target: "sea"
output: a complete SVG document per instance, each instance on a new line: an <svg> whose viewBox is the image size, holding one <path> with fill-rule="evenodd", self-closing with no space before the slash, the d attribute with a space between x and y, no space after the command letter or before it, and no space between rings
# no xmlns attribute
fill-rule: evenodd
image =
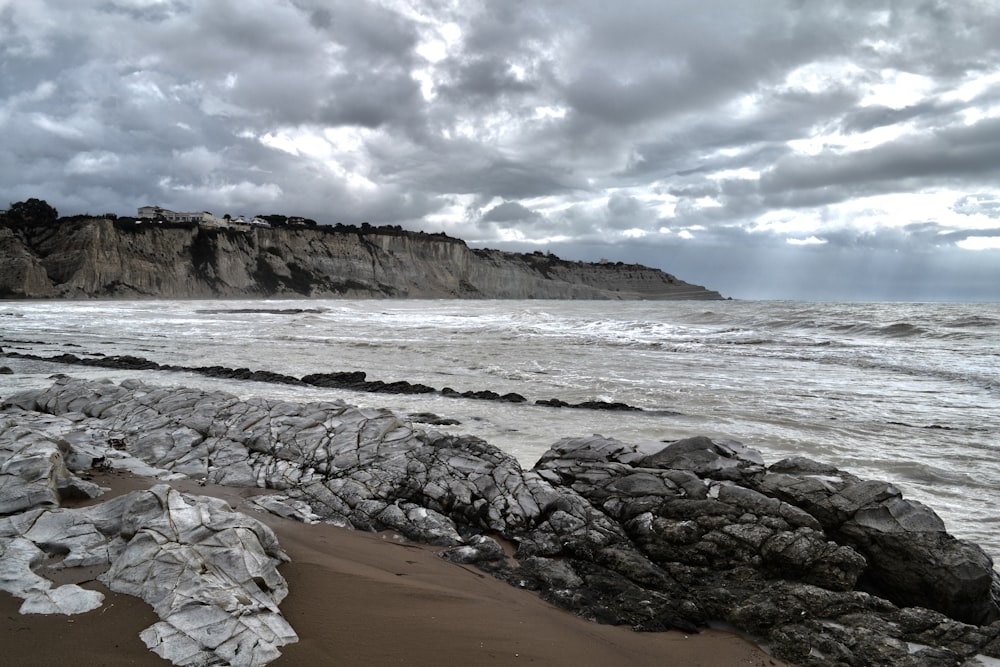
<svg viewBox="0 0 1000 667"><path fill-rule="evenodd" d="M695 435L737 440L758 449L769 464L790 456L806 456L867 478L891 481L908 497L933 507L953 535L978 543L997 560L1000 552L1000 303L822 303L767 301L542 301L394 300L0 301L0 348L40 356L132 355L165 364L191 367L217 365L293 375L363 370L369 380L404 381L457 390L521 394L527 402L513 403L449 397L441 394L395 395L210 378L190 372L117 370L0 357L13 373L0 376L0 399L25 389L49 386L55 374L224 390L242 397L260 396L295 401L340 399L354 405L389 408L403 416L427 412L459 423L432 429L478 436L515 456L527 468L559 438L597 434L631 443L667 442ZM570 403L597 401L626 403L642 411L611 411L537 406L534 401L553 398Z"/></svg>

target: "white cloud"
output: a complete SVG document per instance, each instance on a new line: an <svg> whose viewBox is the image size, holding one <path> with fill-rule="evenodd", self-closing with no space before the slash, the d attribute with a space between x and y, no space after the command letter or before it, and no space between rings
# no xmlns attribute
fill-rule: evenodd
<svg viewBox="0 0 1000 667"><path fill-rule="evenodd" d="M981 236L971 236L955 244L964 249L978 251L985 250L1000 250L1000 236L985 237Z"/></svg>
<svg viewBox="0 0 1000 667"><path fill-rule="evenodd" d="M803 239L799 238L790 238L786 239L786 243L790 245L822 245L828 243L827 240L818 238L813 235Z"/></svg>
<svg viewBox="0 0 1000 667"><path fill-rule="evenodd" d="M90 151L79 153L71 158L66 167L67 172L74 174L94 174L113 171L120 166L121 162L120 158L116 154L106 151Z"/></svg>

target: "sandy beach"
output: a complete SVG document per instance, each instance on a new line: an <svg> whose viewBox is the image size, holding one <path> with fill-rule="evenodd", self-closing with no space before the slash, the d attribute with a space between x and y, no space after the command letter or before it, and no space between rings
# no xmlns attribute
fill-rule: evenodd
<svg viewBox="0 0 1000 667"><path fill-rule="evenodd" d="M433 548L403 542L390 533L366 533L324 525L307 525L252 511L252 515L273 527L291 560L279 568L291 590L280 609L300 636L300 642L283 647L282 657L270 664L278 666L339 664L354 665L515 665L532 664L588 666L628 665L641 666L768 666L785 664L736 634L711 629L692 636L680 632L637 633L628 628L594 624L550 605L531 593L511 586L470 567L453 564L438 557ZM0 592L0 630L5 664L22 666L70 664L101 666L170 664L146 649L137 633L157 620L150 607L136 598L111 593L93 579L94 573L83 571L63 580L107 593L103 608L75 616L27 616L18 614L19 600ZM262 490L206 486L191 481L173 482L180 490L223 497L235 507L246 497ZM117 472L94 477L96 482L113 490L104 497L150 486L153 481Z"/></svg>

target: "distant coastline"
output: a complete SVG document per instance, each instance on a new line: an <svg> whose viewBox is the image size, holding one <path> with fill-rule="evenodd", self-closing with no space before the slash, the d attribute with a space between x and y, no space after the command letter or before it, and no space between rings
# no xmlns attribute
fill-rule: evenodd
<svg viewBox="0 0 1000 667"><path fill-rule="evenodd" d="M398 227L305 224L289 219L280 226L220 224L216 221L159 221L130 218L80 216L33 224L0 223L0 299L168 298L383 298L716 300L724 298L716 291L686 282L661 270L637 264L569 261L541 251L522 253L469 248L464 241L441 234L408 231Z"/></svg>

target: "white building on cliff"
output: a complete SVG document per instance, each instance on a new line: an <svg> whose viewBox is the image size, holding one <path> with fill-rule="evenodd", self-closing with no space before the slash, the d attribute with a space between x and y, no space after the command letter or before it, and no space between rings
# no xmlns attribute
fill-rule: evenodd
<svg viewBox="0 0 1000 667"><path fill-rule="evenodd" d="M176 212L157 206L144 206L138 208L138 219L143 220L161 220L169 222L193 222L210 226L224 227L229 225L227 220L215 216L209 212Z"/></svg>

